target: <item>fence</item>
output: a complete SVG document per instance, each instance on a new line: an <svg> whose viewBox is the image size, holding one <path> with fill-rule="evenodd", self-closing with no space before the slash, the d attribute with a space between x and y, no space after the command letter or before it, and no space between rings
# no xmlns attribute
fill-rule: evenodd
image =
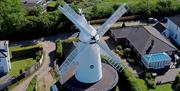
<svg viewBox="0 0 180 91"><path fill-rule="evenodd" d="M40 68L43 62L44 57L43 53L41 57L41 58L37 63L30 67L30 68L20 75L16 77L11 79L5 83L4 84L0 84L0 91L3 90L7 89L8 86L13 84L29 76L33 73L39 68Z"/></svg>

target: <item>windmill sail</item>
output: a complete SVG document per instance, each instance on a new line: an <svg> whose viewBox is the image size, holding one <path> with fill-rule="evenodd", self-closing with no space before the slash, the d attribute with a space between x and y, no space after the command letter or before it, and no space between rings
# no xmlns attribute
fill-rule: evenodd
<svg viewBox="0 0 180 91"><path fill-rule="evenodd" d="M82 45L84 46L79 46L70 53L70 54L63 63L60 67L59 70L60 74L63 75L68 72L72 65L74 65L78 63L78 60L83 53L84 55L84 52L90 47L86 45Z"/></svg>
<svg viewBox="0 0 180 91"><path fill-rule="evenodd" d="M90 30L94 29L91 25L90 26L84 18L83 20L83 16L78 15L71 7L70 8L68 4L65 4L63 7L59 6L59 8L64 15L66 15L66 17L70 19L76 26L77 27L78 27L81 32L82 30L86 32L87 34L93 36L91 35L92 33L91 34L92 31Z"/></svg>
<svg viewBox="0 0 180 91"><path fill-rule="evenodd" d="M115 53L110 50L109 48L99 41L96 43L111 57L107 59L109 60L106 60L109 64L115 68L118 72L121 72L125 67L125 66L122 62L122 60L118 57L117 57Z"/></svg>
<svg viewBox="0 0 180 91"><path fill-rule="evenodd" d="M98 29L98 33L97 33L100 37L104 35L115 22L127 11L128 7L127 8L126 4L124 4L118 8L116 12L115 10L115 12L103 25Z"/></svg>

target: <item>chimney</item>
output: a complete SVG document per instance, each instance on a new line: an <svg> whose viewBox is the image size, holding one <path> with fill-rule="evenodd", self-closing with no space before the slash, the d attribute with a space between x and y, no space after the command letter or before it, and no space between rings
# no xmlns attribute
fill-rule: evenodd
<svg viewBox="0 0 180 91"><path fill-rule="evenodd" d="M149 54L154 45L154 40L151 40L151 43L149 47L146 51L146 54Z"/></svg>

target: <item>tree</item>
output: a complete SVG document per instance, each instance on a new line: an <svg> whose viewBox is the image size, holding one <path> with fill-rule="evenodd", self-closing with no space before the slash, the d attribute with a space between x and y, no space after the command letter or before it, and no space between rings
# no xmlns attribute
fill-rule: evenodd
<svg viewBox="0 0 180 91"><path fill-rule="evenodd" d="M122 28L126 27L125 22L122 23Z"/></svg>
<svg viewBox="0 0 180 91"><path fill-rule="evenodd" d="M180 71L176 78L172 86L172 87L174 90L175 91L179 91L180 89Z"/></svg>
<svg viewBox="0 0 180 91"><path fill-rule="evenodd" d="M25 14L26 14L22 4L20 0L1 0L0 3L0 13L1 11L0 16L0 30L1 36L6 36L2 34L5 33L7 33L5 34L12 33L13 31L17 31L24 25L25 19Z"/></svg>

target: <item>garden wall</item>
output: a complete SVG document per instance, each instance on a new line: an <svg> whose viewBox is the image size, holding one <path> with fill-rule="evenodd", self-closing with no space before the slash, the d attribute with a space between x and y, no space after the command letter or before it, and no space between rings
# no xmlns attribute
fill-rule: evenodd
<svg viewBox="0 0 180 91"><path fill-rule="evenodd" d="M0 85L0 91L3 90L5 90L9 88L7 87L13 84L16 83L21 80L29 76L34 73L37 69L39 69L43 63L44 57L44 55L42 54L40 59L37 63L32 66L27 70L20 75L16 77L15 77L8 81L4 84Z"/></svg>

